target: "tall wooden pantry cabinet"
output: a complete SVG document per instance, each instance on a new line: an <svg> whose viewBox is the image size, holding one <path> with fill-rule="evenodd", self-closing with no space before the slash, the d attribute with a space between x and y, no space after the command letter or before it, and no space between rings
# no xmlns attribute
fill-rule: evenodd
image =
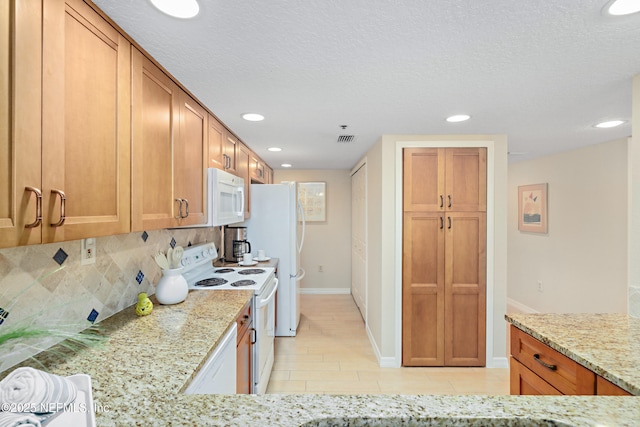
<svg viewBox="0 0 640 427"><path fill-rule="evenodd" d="M486 313L486 148L404 148L403 166L403 366L485 366Z"/></svg>

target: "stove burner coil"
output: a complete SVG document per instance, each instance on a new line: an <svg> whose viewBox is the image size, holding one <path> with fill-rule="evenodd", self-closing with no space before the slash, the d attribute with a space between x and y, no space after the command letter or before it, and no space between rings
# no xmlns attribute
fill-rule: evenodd
<svg viewBox="0 0 640 427"><path fill-rule="evenodd" d="M223 285L227 283L228 281L222 278L208 278L199 281L193 286L200 287L213 287Z"/></svg>
<svg viewBox="0 0 640 427"><path fill-rule="evenodd" d="M256 284L256 282L252 280L239 280L241 281L237 281L231 284L231 286L236 287L240 287L251 286Z"/></svg>
<svg viewBox="0 0 640 427"><path fill-rule="evenodd" d="M216 270L215 269L214 273L222 274L227 273L231 273L235 271L234 269L230 268L221 268Z"/></svg>
<svg viewBox="0 0 640 427"><path fill-rule="evenodd" d="M265 270L263 269L259 269L255 268L253 269L241 269L237 272L240 274L245 275L250 275L261 274L265 272Z"/></svg>

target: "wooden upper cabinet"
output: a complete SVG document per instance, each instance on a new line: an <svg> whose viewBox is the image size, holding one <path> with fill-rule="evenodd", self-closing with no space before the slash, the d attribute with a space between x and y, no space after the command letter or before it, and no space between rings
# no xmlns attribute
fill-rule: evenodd
<svg viewBox="0 0 640 427"><path fill-rule="evenodd" d="M173 199L173 145L179 136L179 88L167 75L136 49L132 50L132 111L133 121L132 176L132 231L139 231L171 227L177 225L178 205Z"/></svg>
<svg viewBox="0 0 640 427"><path fill-rule="evenodd" d="M209 114L208 119L208 167L225 170L228 163L227 157L225 155L225 128L213 115Z"/></svg>
<svg viewBox="0 0 640 427"><path fill-rule="evenodd" d="M43 5L43 80L42 149L43 242L50 242L130 232L130 210L131 90L130 42L82 0L46 0Z"/></svg>
<svg viewBox="0 0 640 427"><path fill-rule="evenodd" d="M132 196L132 229L136 231L205 223L206 195L206 175L208 143L208 112L176 85L171 78L135 48L132 55L133 94L132 107L133 121Z"/></svg>
<svg viewBox="0 0 640 427"><path fill-rule="evenodd" d="M206 213L207 201L206 197L207 179L206 172L208 139L207 141L208 114L204 108L184 92L181 92L180 112L180 135L178 140L174 145L174 182L175 188L174 197L182 200L182 207L179 202L179 225L183 226L187 225L202 224L206 222Z"/></svg>
<svg viewBox="0 0 640 427"><path fill-rule="evenodd" d="M446 152L445 206L447 210L456 211L486 212L486 193L487 181L486 148L448 148Z"/></svg>
<svg viewBox="0 0 640 427"><path fill-rule="evenodd" d="M405 148L403 158L404 165L403 172L403 211L411 211L434 212L444 210L444 191L445 165L444 148Z"/></svg>
<svg viewBox="0 0 640 427"><path fill-rule="evenodd" d="M225 136L223 142L223 159L225 163L224 169L230 173L240 175L236 173L238 166L238 162L237 158L239 155L238 150L239 152L240 143L237 138L225 129Z"/></svg>
<svg viewBox="0 0 640 427"><path fill-rule="evenodd" d="M265 183L265 166L263 162L256 156L252 154L250 157L250 177L252 182L257 183Z"/></svg>
<svg viewBox="0 0 640 427"><path fill-rule="evenodd" d="M421 211L425 212L444 211L486 211L486 148L404 148L404 187L403 202L405 211Z"/></svg>
<svg viewBox="0 0 640 427"><path fill-rule="evenodd" d="M40 243L42 226L37 221L37 200L36 193L25 188L30 187L37 191L42 191L41 168L41 80L42 75L41 50L42 34L41 30L42 6L40 1L27 1L12 0L0 2L0 53L0 104L0 248ZM38 224L30 228L25 226L36 223Z"/></svg>
<svg viewBox="0 0 640 427"><path fill-rule="evenodd" d="M273 169L270 167L266 165L265 166L265 184L273 184Z"/></svg>

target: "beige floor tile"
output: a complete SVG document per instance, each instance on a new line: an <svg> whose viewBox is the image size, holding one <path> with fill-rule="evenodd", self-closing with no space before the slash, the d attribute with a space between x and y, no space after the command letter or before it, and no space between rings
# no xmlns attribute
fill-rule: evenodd
<svg viewBox="0 0 640 427"><path fill-rule="evenodd" d="M290 371L289 380L311 380L320 381L324 380L329 381L345 381L356 382L360 381L357 372L353 371L300 371L296 370L294 371Z"/></svg>
<svg viewBox="0 0 640 427"><path fill-rule="evenodd" d="M306 385L305 381L270 381L267 389L266 393L270 394L289 393L303 393L306 389Z"/></svg>
<svg viewBox="0 0 640 427"><path fill-rule="evenodd" d="M297 337L276 337L276 358L267 393L350 394L437 394L441 395L464 394L481 394L486 395L509 394L509 369L418 367L380 368L364 326L362 318L350 295L301 295L301 319Z"/></svg>

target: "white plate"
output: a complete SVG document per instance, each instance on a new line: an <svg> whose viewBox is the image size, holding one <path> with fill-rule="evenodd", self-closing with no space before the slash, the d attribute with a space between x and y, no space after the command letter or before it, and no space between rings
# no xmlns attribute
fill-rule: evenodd
<svg viewBox="0 0 640 427"><path fill-rule="evenodd" d="M239 264L237 265L242 266L252 266L257 264L259 262L255 261L252 261L248 263L246 263L242 261L241 261L237 263Z"/></svg>
<svg viewBox="0 0 640 427"><path fill-rule="evenodd" d="M268 261L272 258L270 257L266 257L264 258L254 258L255 261L262 262Z"/></svg>
<svg viewBox="0 0 640 427"><path fill-rule="evenodd" d="M78 374L66 377L69 380L77 387L77 395L76 399L69 407L53 416L44 422L42 426L49 427L66 427L70 426L79 427L96 427L95 419L94 404L92 397L91 376L84 374Z"/></svg>

